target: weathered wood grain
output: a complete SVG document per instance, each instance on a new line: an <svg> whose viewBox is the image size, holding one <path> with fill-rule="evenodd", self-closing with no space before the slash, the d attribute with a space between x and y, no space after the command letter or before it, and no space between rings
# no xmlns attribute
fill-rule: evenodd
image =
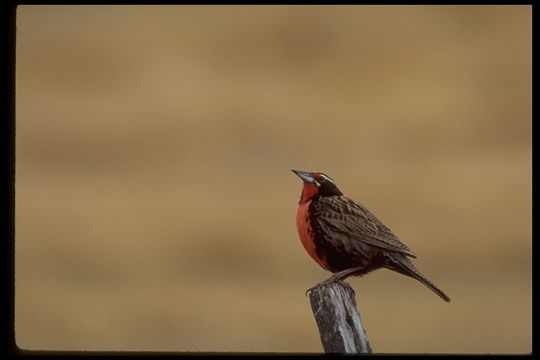
<svg viewBox="0 0 540 360"><path fill-rule="evenodd" d="M309 292L309 296L313 313L319 329L321 340L325 353L371 353L372 351L358 311L355 299L355 293L348 283L341 281L319 286L314 288Z"/></svg>

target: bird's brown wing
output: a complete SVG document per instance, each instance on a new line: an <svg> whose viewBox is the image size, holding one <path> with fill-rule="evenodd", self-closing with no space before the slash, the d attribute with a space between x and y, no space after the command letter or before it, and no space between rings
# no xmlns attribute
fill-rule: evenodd
<svg viewBox="0 0 540 360"><path fill-rule="evenodd" d="M385 249L402 253L415 258L417 256L392 233L390 229L383 224L368 209L361 205L344 196L333 196L331 197L321 197L314 205L314 218L322 229L328 234L337 232L341 237L345 237L354 241L358 241Z"/></svg>

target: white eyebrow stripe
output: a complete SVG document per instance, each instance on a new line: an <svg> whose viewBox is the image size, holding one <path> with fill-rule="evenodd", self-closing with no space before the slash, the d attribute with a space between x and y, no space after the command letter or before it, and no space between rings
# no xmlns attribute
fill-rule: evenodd
<svg viewBox="0 0 540 360"><path fill-rule="evenodd" d="M331 178L324 174L320 174L320 176L325 178L327 180L331 182L335 185L335 183Z"/></svg>

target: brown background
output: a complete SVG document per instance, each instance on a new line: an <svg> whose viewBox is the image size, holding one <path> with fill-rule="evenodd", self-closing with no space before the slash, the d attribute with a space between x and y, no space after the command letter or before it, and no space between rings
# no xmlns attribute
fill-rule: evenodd
<svg viewBox="0 0 540 360"><path fill-rule="evenodd" d="M23 6L18 8L16 88L16 341L24 349L254 351L275 352L317 352L322 350L305 290L328 275L309 258L299 242L295 226L295 213L302 183L289 169L324 171L334 178L344 193L367 206L418 254L417 266L453 298L447 305L418 282L386 270L351 280L372 346L376 352L490 353L531 352L531 6L188 7L89 7Z"/></svg>

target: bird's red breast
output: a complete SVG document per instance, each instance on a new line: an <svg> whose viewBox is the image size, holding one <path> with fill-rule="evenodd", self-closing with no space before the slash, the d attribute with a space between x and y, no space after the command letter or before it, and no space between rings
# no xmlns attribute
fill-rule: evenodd
<svg viewBox="0 0 540 360"><path fill-rule="evenodd" d="M318 194L319 190L317 186L314 184L304 183L301 196L300 203L302 203L309 202L314 196Z"/></svg>
<svg viewBox="0 0 540 360"><path fill-rule="evenodd" d="M450 301L449 297L416 269L409 258L417 256L393 234L391 230L387 227L365 207L344 196L331 178L323 173L292 170L304 182L296 219L297 228L302 245L310 256L323 268L335 273L328 281L342 280L349 276L360 276L376 269L384 267L414 278L421 282L446 301Z"/></svg>
<svg viewBox="0 0 540 360"><path fill-rule="evenodd" d="M308 254L322 267L329 271L327 262L325 258L320 254L318 254L314 240L314 233L310 223L310 218L309 213L311 201L307 200L308 201L301 201L298 208L297 213L296 224L297 222L297 228L301 242ZM307 189L304 187L304 191Z"/></svg>

